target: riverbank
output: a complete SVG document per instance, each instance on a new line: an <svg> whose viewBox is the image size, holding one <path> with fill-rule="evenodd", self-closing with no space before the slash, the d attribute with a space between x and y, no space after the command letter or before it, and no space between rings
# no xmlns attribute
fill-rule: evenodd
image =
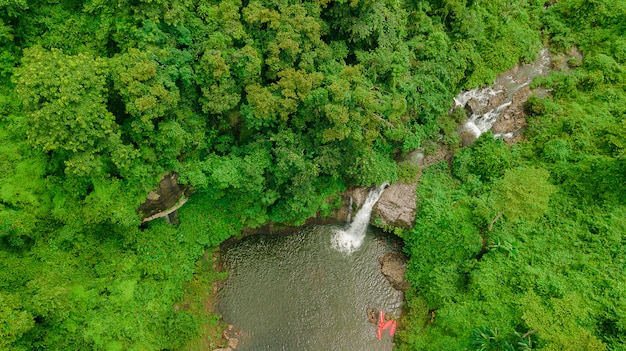
<svg viewBox="0 0 626 351"><path fill-rule="evenodd" d="M188 342L180 351L200 351L215 350L228 347L229 341L227 335L228 326L221 320L221 316L215 312L216 294L217 294L220 282L227 278L227 274L220 265L219 254L219 249L215 248L211 251L205 251L203 255L196 263L192 280L185 284L183 300L173 306L174 310L186 310L197 318L201 323L198 327L198 332L197 336Z"/></svg>

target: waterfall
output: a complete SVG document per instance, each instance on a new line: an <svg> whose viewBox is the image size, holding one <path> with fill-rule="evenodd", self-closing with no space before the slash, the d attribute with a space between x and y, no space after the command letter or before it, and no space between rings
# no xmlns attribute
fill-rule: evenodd
<svg viewBox="0 0 626 351"><path fill-rule="evenodd" d="M353 207L353 198L351 195L349 199L348 211L347 218L346 222L349 224L351 223Z"/></svg>
<svg viewBox="0 0 626 351"><path fill-rule="evenodd" d="M512 103L510 100L480 115L474 114L465 122L464 126L465 130L470 131L477 139L483 133L491 129L496 122L498 118L502 111L509 107Z"/></svg>
<svg viewBox="0 0 626 351"><path fill-rule="evenodd" d="M471 102L470 106L472 114L463 125L463 130L472 134L477 138L483 133L491 129L498 120L499 116L512 105L513 95L525 86L529 85L535 77L549 73L551 65L551 61L548 49L542 49L538 58L534 62L517 66L513 69L498 76L492 87L478 88L462 92L453 99L455 107L466 107ZM495 134L495 138L509 138L514 136L514 133Z"/></svg>
<svg viewBox="0 0 626 351"><path fill-rule="evenodd" d="M365 237L369 223L373 207L379 199L384 191L389 185L388 181L383 183L383 184L370 190L366 199L363 205L357 212L352 222L343 230L338 230L333 237L333 247L342 252L350 253L359 249Z"/></svg>

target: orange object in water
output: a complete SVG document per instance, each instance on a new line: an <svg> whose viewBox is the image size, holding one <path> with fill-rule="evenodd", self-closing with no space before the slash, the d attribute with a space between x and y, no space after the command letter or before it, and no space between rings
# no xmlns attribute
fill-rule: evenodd
<svg viewBox="0 0 626 351"><path fill-rule="evenodd" d="M382 336L383 326L384 328L384 313L381 309L379 312L379 321L377 329L377 334L378 340L381 340Z"/></svg>
<svg viewBox="0 0 626 351"><path fill-rule="evenodd" d="M392 320L387 320L384 324L382 328L382 330L385 330L391 327L391 326L394 321Z"/></svg>
<svg viewBox="0 0 626 351"><path fill-rule="evenodd" d="M392 320L392 322L390 328L389 334L390 336L394 336L396 328L396 324L397 325L395 320Z"/></svg>

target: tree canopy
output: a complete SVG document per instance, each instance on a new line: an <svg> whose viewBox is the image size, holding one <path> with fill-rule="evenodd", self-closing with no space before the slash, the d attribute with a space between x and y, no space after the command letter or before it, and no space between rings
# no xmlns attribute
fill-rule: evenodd
<svg viewBox="0 0 626 351"><path fill-rule="evenodd" d="M184 283L197 278L192 271L201 256L246 227L257 227L272 222L298 226L311 216L328 214L337 204L338 194L349 186L365 186L398 179L405 172L395 161L410 151L443 138L453 145L453 123L446 117L459 90L490 84L496 75L522 61L532 61L545 43L560 54L578 46L585 58L532 84L550 90L549 98L532 98L526 107L530 122L523 143L512 148L488 135L455 154L450 171L443 163L426 171L420 187L420 211L415 228L403 234L410 260L407 278L414 284L406 299L410 310L397 344L400 349L503 349L534 340L537 349L587 348L617 350L624 342L623 262L626 124L625 4L615 0L508 1L420 0L416 1L312 0L72 1L0 0L0 349L183 350L205 321L188 309L172 307L184 298ZM195 194L180 212L180 227L159 220L144 225L136 208L170 171ZM423 323L426 309L437 314L435 324Z"/></svg>

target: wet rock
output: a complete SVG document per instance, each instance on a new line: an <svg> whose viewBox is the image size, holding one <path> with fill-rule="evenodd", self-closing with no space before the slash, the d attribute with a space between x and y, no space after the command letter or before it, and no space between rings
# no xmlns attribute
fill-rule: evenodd
<svg viewBox="0 0 626 351"><path fill-rule="evenodd" d="M370 189L368 188L354 188L351 193L351 194L353 201L353 206L357 208L360 208L364 203L366 199Z"/></svg>
<svg viewBox="0 0 626 351"><path fill-rule="evenodd" d="M417 196L416 194L417 182L413 184L395 183L387 188L373 209L373 218L379 218L384 226L389 226L393 227L409 229L413 226L417 209Z"/></svg>
<svg viewBox="0 0 626 351"><path fill-rule="evenodd" d="M501 116L492 128L493 134L505 134L509 133L518 134L520 130L526 126L526 115L524 111L524 104L532 94L532 92L528 85L513 94L511 105L503 112Z"/></svg>
<svg viewBox="0 0 626 351"><path fill-rule="evenodd" d="M396 183L390 186L386 189L373 209L372 219L378 218L383 226L409 229L413 226L416 213L416 203L417 197L416 193L417 183L412 184ZM342 194L342 206L332 216L340 221L348 221L348 217L353 218L357 211L363 204L369 192L369 188L361 187L355 187L349 189ZM350 198L352 198L352 206L350 209Z"/></svg>
<svg viewBox="0 0 626 351"><path fill-rule="evenodd" d="M348 222L348 217L353 217L358 209L361 207L365 200L369 191L369 188L359 187L353 187L345 191L342 195L342 203L340 208L334 212L333 217L340 221ZM352 198L352 204L350 204L350 198Z"/></svg>
<svg viewBox="0 0 626 351"><path fill-rule="evenodd" d="M396 252L390 252L378 259L381 266L381 271L386 278L395 290L404 291L410 286L408 282L404 281L404 277L406 269L406 260L405 256L400 253Z"/></svg>
<svg viewBox="0 0 626 351"><path fill-rule="evenodd" d="M147 196L146 201L140 205L137 211L142 217L146 221L161 217L165 217L176 210L180 206L176 207L178 205L182 206L181 201L186 198L186 192L189 190L184 186L177 183L178 175L173 172L164 176L160 181L158 189L150 192Z"/></svg>
<svg viewBox="0 0 626 351"><path fill-rule="evenodd" d="M475 114L479 114L482 109L482 108L479 101L475 99L470 99L465 105L464 107L466 111L467 116L469 117Z"/></svg>
<svg viewBox="0 0 626 351"><path fill-rule="evenodd" d="M483 113L498 107L499 106L503 104L507 101L507 92L504 90L500 90L495 93L495 95L490 96L488 102L489 100L488 105L486 109Z"/></svg>
<svg viewBox="0 0 626 351"><path fill-rule="evenodd" d="M468 99L464 106L468 118L474 115L481 115L498 107L507 101L507 92L503 89L495 90L489 87L484 89L476 89L469 92L471 97ZM459 101L463 102L464 98L459 97Z"/></svg>
<svg viewBox="0 0 626 351"><path fill-rule="evenodd" d="M375 324L377 323L378 314L378 310L377 310L373 308L367 308L366 310L366 314L369 322Z"/></svg>
<svg viewBox="0 0 626 351"><path fill-rule="evenodd" d="M239 342L239 340L237 338L231 337L228 342L228 347L232 349L237 349Z"/></svg>

